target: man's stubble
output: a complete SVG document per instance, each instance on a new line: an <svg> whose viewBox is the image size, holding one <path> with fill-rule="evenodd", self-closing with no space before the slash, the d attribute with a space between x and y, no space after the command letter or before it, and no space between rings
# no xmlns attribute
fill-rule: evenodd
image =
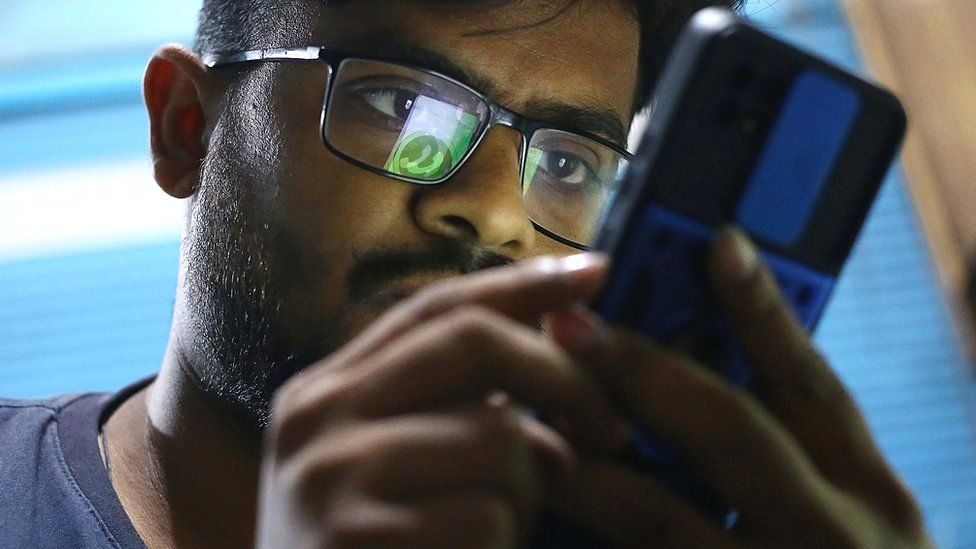
<svg viewBox="0 0 976 549"><path fill-rule="evenodd" d="M510 263L509 259L466 242L430 236L422 246L399 247L392 245L362 252L354 257L350 272L344 274L345 293L333 310L326 313L308 303L288 314L306 318L285 318L285 290L323 283L332 265L329 258L295 242L287 231L280 208L280 175L273 170L288 156L282 144L286 141L272 122L275 118L259 111L260 102L243 100L271 82L268 74L260 71L237 91L228 92L227 103L250 106L224 110L212 136L208 153L202 164L200 182L189 207L186 230L182 244L183 277L181 290L185 307L181 365L201 390L252 436L258 434L270 424L273 394L292 376L343 346L357 331L357 317L378 291L403 277L422 273L463 274ZM288 322L316 327L299 341L283 332ZM390 185L406 185L392 179Z"/></svg>

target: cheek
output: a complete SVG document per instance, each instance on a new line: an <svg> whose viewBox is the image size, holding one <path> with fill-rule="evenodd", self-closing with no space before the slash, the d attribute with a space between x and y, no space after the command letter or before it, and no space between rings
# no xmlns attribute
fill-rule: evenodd
<svg viewBox="0 0 976 549"><path fill-rule="evenodd" d="M282 318L296 344L331 331L347 294L347 276L358 255L382 247L396 247L416 233L408 208L410 193L409 185L370 173L334 156L315 135L288 148L293 152L281 166L280 188L280 233L289 263L282 281L284 298Z"/></svg>
<svg viewBox="0 0 976 549"><path fill-rule="evenodd" d="M290 91L276 95L276 107L282 114L282 153L278 173L281 209L281 222L287 227L300 248L337 266L354 250L370 250L374 243L382 244L389 234L401 233L410 220L407 209L409 186L371 173L335 156L323 143L320 131L320 121L325 73L323 68L320 73L299 75L281 83L280 89Z"/></svg>
<svg viewBox="0 0 976 549"><path fill-rule="evenodd" d="M222 226L242 215L253 221L254 238L268 251L269 275L259 283L268 283L277 338L290 349L305 349L333 333L346 293L346 277L357 255L381 247L397 247L419 239L408 209L411 186L364 171L334 156L322 142L319 132L320 92L310 85L273 81L275 92L263 95L274 98L272 103L252 100L220 134L235 161L227 163L223 170L236 173L229 184L241 194L240 202L231 208ZM269 77L257 82L263 84L274 80ZM227 201L216 196L217 206Z"/></svg>
<svg viewBox="0 0 976 549"><path fill-rule="evenodd" d="M537 257L547 256L560 257L565 257L581 253L580 250L553 240L546 236L540 233L536 237L534 246L525 259L531 259Z"/></svg>
<svg viewBox="0 0 976 549"><path fill-rule="evenodd" d="M312 163L315 169L298 170L282 188L283 221L310 251L329 256L342 255L349 251L366 251L374 247L369 243L381 244L392 235L401 234L412 225L408 211L409 189L406 184L370 174L339 159L329 159Z"/></svg>

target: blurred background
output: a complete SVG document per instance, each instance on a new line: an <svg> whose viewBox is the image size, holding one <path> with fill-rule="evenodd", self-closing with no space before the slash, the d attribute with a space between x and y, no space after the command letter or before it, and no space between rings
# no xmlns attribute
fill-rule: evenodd
<svg viewBox="0 0 976 549"><path fill-rule="evenodd" d="M166 196L153 183L148 155L148 127L140 93L143 67L156 46L172 41L191 43L199 0L98 0L6 0L0 3L0 268L0 396L35 397L65 392L115 390L157 369L166 345L176 279L182 203ZM892 171L816 337L861 404L887 456L920 497L930 528L941 547L976 547L976 381L967 362L972 360L971 322L960 295L969 275L963 266L976 234L965 225L976 218L976 200L965 202L976 185L960 144L976 145L974 125L962 123L976 105L976 69L950 39L953 5L976 17L969 0L752 0L747 10L753 20L780 35L858 71L870 69L906 99L915 126L902 164ZM903 32L908 24L928 27L929 35ZM925 49L942 64L930 65ZM920 4L929 18L918 18Z"/></svg>

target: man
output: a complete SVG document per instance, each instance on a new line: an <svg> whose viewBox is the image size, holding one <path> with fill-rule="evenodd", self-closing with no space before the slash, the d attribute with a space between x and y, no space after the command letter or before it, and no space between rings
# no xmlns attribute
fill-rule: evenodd
<svg viewBox="0 0 976 549"><path fill-rule="evenodd" d="M882 547L927 545L919 508L880 455L850 398L789 314L751 246L736 230L719 237L711 266L716 288L762 380L763 400L736 391L690 360L603 324L578 306L599 290L606 258L580 254L620 163L629 120L647 93L638 67L653 66L656 48L701 2L568 1L211 1L202 10L199 53L166 45L149 62L145 83L156 182L171 196L189 199L172 336L159 375L112 396L84 395L37 402L2 402L0 417L4 444L1 546L300 547L503 547L534 539L542 513L557 513L604 545ZM736 529L728 531L615 458L629 445L631 421L683 446L713 490L741 513ZM528 406L547 422L519 412Z"/></svg>

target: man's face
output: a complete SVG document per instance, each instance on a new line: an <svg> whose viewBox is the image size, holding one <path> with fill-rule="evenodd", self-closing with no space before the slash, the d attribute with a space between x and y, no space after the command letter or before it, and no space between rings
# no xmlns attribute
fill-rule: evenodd
<svg viewBox="0 0 976 549"><path fill-rule="evenodd" d="M495 126L463 168L448 182L434 186L418 186L371 173L335 156L323 145L319 129L326 64L303 61L252 65L241 82L230 87L213 131L199 186L191 208L184 248L183 295L180 302L182 350L205 389L259 428L267 424L270 395L291 374L336 349L400 299L433 280L540 255L568 255L577 251L536 232L525 212L519 175L520 135L508 127ZM295 36L281 46L325 45L348 52L410 58L405 52L422 49L442 57L495 88L493 100L522 115L542 119L564 107L593 107L615 113L624 127L629 125L637 72L638 26L624 3L613 0L582 0L571 4L533 0L506 2L442 2L359 0L314 7L288 27ZM383 108L381 93L371 104Z"/></svg>

